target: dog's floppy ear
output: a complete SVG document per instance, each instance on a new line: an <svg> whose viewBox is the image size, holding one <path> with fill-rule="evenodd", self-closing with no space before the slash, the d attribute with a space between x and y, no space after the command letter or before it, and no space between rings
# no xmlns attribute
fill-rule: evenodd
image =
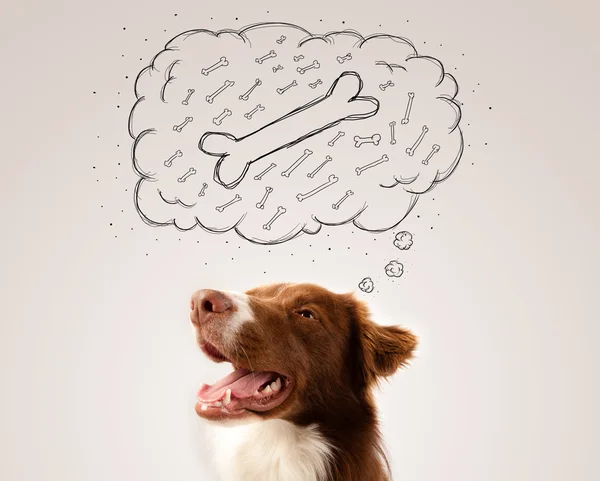
<svg viewBox="0 0 600 481"><path fill-rule="evenodd" d="M372 321L367 307L365 303L351 296L352 308L354 315L355 326L359 348L362 352L361 367L363 377L368 385L380 378L384 378L392 375L400 368L405 366L412 357L418 343L418 338L411 332L399 326L385 326L379 325Z"/></svg>
<svg viewBox="0 0 600 481"><path fill-rule="evenodd" d="M366 373L368 378L387 377L392 375L400 368L405 366L409 360L413 357L413 353L417 345L417 337L409 331L398 326L381 326L376 324L369 320L365 322L360 326L361 336L361 342L363 349Z"/></svg>

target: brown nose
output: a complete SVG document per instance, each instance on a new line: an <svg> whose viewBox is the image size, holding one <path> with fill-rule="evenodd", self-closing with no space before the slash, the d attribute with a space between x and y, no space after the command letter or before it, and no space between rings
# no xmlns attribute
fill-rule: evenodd
<svg viewBox="0 0 600 481"><path fill-rule="evenodd" d="M204 289L205 290L200 290L193 294L190 305L192 311L190 317L192 322L197 325L200 325L208 321L212 314L224 313L232 308L232 301L222 292L214 290Z"/></svg>

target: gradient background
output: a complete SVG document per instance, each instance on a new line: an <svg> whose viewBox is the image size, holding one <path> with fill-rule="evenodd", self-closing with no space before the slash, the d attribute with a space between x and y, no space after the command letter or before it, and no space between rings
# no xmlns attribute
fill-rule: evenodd
<svg viewBox="0 0 600 481"><path fill-rule="evenodd" d="M5 1L0 8L2 174L0 184L3 226L0 253L3 271L0 340L0 478L7 481L216 480L203 448L202 425L193 410L198 385L224 374L225 367L208 364L196 348L188 320L189 294L202 287L244 290L267 281L312 281L338 291L352 291L364 275L376 277L378 291L366 296L379 323L402 323L421 337L421 346L412 367L394 377L378 396L384 432L397 481L599 480L598 449L598 292L600 213L596 181L600 172L598 151L600 59L599 7L591 2L502 1L337 2L203 2L79 1L47 2ZM393 232L375 236L343 227L271 248L248 245L232 234L221 235L150 228L135 213L131 195L136 178L130 166L127 115L132 104L134 76L171 37L190 28L231 28L266 20L293 22L315 32L351 28L365 34L379 31L409 37L421 53L438 57L460 82L466 150L458 170L430 196L422 199L402 227L414 233L415 245L404 253L392 247ZM395 283L380 275L385 264L394 257L405 263L406 274Z"/></svg>

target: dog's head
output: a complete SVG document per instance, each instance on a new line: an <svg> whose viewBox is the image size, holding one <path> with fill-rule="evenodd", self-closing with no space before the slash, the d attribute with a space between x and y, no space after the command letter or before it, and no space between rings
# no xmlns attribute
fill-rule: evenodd
<svg viewBox="0 0 600 481"><path fill-rule="evenodd" d="M367 306L350 294L337 294L312 284L276 284L251 289L244 294L201 289L192 296L190 317L195 329L198 343L203 352L214 362L230 362L235 370L231 374L212 385L203 385L198 393L197 414L211 420L262 418L280 418L299 421L323 417L347 405L370 401L370 388L380 379L391 375L410 360L417 343L416 337L405 329L395 326L381 326L371 321Z"/></svg>

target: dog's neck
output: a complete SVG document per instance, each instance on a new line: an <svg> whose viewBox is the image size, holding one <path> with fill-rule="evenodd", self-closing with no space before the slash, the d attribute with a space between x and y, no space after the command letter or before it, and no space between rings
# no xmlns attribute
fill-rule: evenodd
<svg viewBox="0 0 600 481"><path fill-rule="evenodd" d="M211 424L209 430L211 434L217 470L221 481L389 481L378 445L378 434L373 432L373 439L335 439L326 435L323 429L314 423L304 426L283 420L276 419L246 424L229 425L225 424Z"/></svg>

